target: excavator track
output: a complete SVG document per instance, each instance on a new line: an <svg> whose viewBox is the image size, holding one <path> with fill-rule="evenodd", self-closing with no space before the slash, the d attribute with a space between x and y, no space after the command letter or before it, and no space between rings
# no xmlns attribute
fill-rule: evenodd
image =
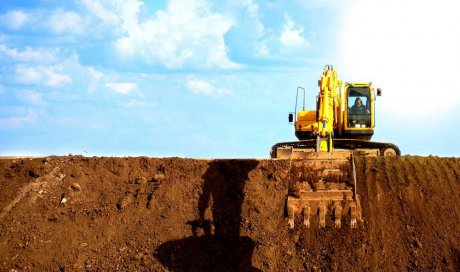
<svg viewBox="0 0 460 272"><path fill-rule="evenodd" d="M399 147L394 144L390 143L380 142L373 142L364 140L356 139L339 139L341 138L333 140L334 149L340 150L357 151L365 155L376 156L400 156L401 154ZM312 139L313 140L307 140L288 142L281 142L273 145L270 153L271 158L299 158L292 155L296 151L304 151L309 152L313 151L316 147L316 140Z"/></svg>

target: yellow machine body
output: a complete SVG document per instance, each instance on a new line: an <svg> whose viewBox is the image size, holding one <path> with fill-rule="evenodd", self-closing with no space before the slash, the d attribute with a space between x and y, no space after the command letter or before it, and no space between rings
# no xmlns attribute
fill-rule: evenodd
<svg viewBox="0 0 460 272"><path fill-rule="evenodd" d="M291 160L289 172L289 193L287 199L287 210L289 226L293 229L296 214L303 214L303 223L306 227L310 226L311 216L319 215L319 227L326 227L327 218L326 214L330 213L334 219L334 227L340 227L342 219L348 217L349 224L353 229L363 222L361 215L361 207L356 185L357 181L353 155L357 153L374 156L395 156L400 155L399 149L395 144L387 143L371 142L375 126L375 104L376 96L381 94L380 89L374 90L372 84L360 82L343 84L342 80L338 79L337 73L331 65L326 65L318 82L319 90L316 100L316 109L309 110L305 108L305 91L302 87L297 88L296 111L299 89L304 91L304 101L302 110L289 115L289 120L294 124L295 134L299 141L278 143L272 147L271 156L275 158L287 158Z"/></svg>

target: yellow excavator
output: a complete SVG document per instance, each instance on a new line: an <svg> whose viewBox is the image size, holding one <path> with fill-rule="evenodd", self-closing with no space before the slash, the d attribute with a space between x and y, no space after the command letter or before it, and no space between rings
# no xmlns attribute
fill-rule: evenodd
<svg viewBox="0 0 460 272"><path fill-rule="evenodd" d="M316 110L306 110L305 105L305 89L297 87L296 104L294 113L289 113L289 122L295 125L295 134L299 141L276 143L271 150L271 158L290 159L289 182L289 189L287 201L288 222L290 227L294 229L295 214L303 214L303 223L306 227L310 227L311 216L319 215L319 228L325 227L328 220L332 219L336 228L341 227L342 218L349 215L349 224L353 229L363 220L361 214L361 207L356 185L357 181L354 160L354 156L399 156L401 152L397 146L391 143L375 142L370 141L374 133L375 123L375 99L382 94L380 89L375 90L370 82L344 83L338 77L332 65L326 65L318 82L319 92L316 98ZM303 107L298 113L299 91L303 91Z"/></svg>

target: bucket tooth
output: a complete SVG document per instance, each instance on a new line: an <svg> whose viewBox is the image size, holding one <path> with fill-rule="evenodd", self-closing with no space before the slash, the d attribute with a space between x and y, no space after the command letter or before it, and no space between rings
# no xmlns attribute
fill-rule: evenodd
<svg viewBox="0 0 460 272"><path fill-rule="evenodd" d="M352 218L350 222L350 227L352 228L356 228L357 226L357 222L356 218Z"/></svg>
<svg viewBox="0 0 460 272"><path fill-rule="evenodd" d="M350 217L351 215L350 226L352 228L356 228L357 226L357 212L356 205L354 202L351 206L350 204Z"/></svg>
<svg viewBox="0 0 460 272"><path fill-rule="evenodd" d="M323 203L322 202L319 208L319 226L320 228L324 228L326 224L326 210L327 212L326 205Z"/></svg>
<svg viewBox="0 0 460 272"><path fill-rule="evenodd" d="M310 227L310 210L311 210L310 206L306 206L308 207L304 207L303 212L304 221L303 222L304 226L308 228Z"/></svg>
<svg viewBox="0 0 460 272"><path fill-rule="evenodd" d="M334 212L335 224L335 228L341 228L341 222L342 210L342 206L340 202L335 202L334 205Z"/></svg>

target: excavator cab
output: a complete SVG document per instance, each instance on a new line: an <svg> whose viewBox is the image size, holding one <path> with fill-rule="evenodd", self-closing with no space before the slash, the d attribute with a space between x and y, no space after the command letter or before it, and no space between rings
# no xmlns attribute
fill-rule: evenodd
<svg viewBox="0 0 460 272"><path fill-rule="evenodd" d="M344 136L350 138L370 140L374 132L374 97L370 83L365 83L349 84L347 83L344 90L346 97L345 99L346 107L344 127Z"/></svg>

